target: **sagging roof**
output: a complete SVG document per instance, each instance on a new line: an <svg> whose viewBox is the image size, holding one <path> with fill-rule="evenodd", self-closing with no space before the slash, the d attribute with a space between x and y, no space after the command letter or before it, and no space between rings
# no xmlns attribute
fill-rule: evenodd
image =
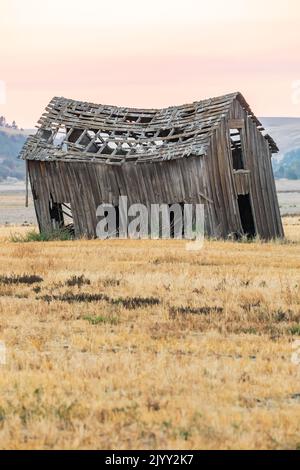
<svg viewBox="0 0 300 470"><path fill-rule="evenodd" d="M29 137L22 150L20 158L31 160L51 161L55 160L64 161L99 161L109 164L122 164L126 162L150 162L174 159L195 155L204 155L209 145L209 138L223 117L225 117L234 99L238 99L240 103L262 133L264 132L263 126L253 113L241 93L238 92L179 106L174 106L162 109L142 109L102 105L77 101L60 97L53 98L38 122L38 130L36 134ZM264 135L268 142L272 153L277 153L278 149L273 139L268 135Z"/></svg>

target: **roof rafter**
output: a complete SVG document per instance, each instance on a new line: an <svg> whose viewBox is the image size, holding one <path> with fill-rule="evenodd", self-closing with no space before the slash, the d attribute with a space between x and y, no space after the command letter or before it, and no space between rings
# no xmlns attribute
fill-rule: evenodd
<svg viewBox="0 0 300 470"><path fill-rule="evenodd" d="M191 155L204 155L208 147L211 134L228 112L233 100L237 99L250 118L254 121L259 131L263 133L264 129L241 94L237 92L188 104L160 109L142 109L111 106L77 101L60 97L54 97L46 108L46 112L42 116L38 122L38 130L36 134L29 137L20 154L20 158L34 160L89 161L100 161L113 164L121 164L133 161L137 163L143 162L160 161L181 158ZM269 135L264 135L273 153L278 151L276 144Z"/></svg>

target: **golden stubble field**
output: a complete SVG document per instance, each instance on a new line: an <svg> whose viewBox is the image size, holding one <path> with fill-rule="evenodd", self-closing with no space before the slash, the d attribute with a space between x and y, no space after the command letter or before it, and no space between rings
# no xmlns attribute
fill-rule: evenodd
<svg viewBox="0 0 300 470"><path fill-rule="evenodd" d="M300 449L300 362L296 365L296 340L300 338L300 218L285 218L285 228L288 241L284 243L243 243L208 241L200 252L186 252L184 241L81 241L14 243L9 240L10 232L25 232L28 228L0 228L0 340L6 344L6 364L0 365L0 448L5 449L143 449L198 449Z"/></svg>

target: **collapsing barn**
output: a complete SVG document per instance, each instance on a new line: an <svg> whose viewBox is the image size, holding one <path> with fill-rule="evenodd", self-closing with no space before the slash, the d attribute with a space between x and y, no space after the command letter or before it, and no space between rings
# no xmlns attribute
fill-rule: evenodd
<svg viewBox="0 0 300 470"><path fill-rule="evenodd" d="M224 238L232 234L253 236L258 235L264 239L283 237L283 230L279 210L271 162L272 153L279 152L275 142L265 131L240 92L188 104L160 109L140 109L101 105L54 97L38 123L37 134L29 137L21 153L21 158L25 159L40 230L49 232L56 227L64 227L72 218L75 236L96 237L96 208L103 203L118 205L119 195L128 196L128 204L141 203L148 207L152 204L201 203L205 204L205 233L210 236Z"/></svg>

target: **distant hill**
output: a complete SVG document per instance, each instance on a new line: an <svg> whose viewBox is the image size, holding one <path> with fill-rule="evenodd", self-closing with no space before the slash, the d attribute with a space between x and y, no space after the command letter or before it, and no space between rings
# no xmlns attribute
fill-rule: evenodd
<svg viewBox="0 0 300 470"><path fill-rule="evenodd" d="M16 159L28 135L25 131L21 131L12 129L0 128L0 182L13 178L19 180L23 180L25 176L25 166L23 161Z"/></svg>
<svg viewBox="0 0 300 470"><path fill-rule="evenodd" d="M260 118L262 123L268 132L274 139L278 146L280 151L278 155L273 157L277 158L281 158L287 153L291 151L291 150L300 149L300 118L291 118L269 117Z"/></svg>
<svg viewBox="0 0 300 470"><path fill-rule="evenodd" d="M273 156L273 165L275 178L300 179L300 118L262 117L260 120L270 135L274 138L280 149L280 153ZM16 159L28 135L35 132L35 130L21 130L17 129L0 127L0 181L12 178L20 179L24 179L25 171L25 167L24 162Z"/></svg>
<svg viewBox="0 0 300 470"><path fill-rule="evenodd" d="M274 173L275 177L279 179L282 178L293 180L300 179L300 148L288 152L284 155L282 159L273 161L273 165Z"/></svg>
<svg viewBox="0 0 300 470"><path fill-rule="evenodd" d="M273 162L274 174L276 178L296 179L300 179L300 118L294 118L266 117L260 119L262 123L268 132L275 140L280 150L279 154L275 154L272 160Z"/></svg>

